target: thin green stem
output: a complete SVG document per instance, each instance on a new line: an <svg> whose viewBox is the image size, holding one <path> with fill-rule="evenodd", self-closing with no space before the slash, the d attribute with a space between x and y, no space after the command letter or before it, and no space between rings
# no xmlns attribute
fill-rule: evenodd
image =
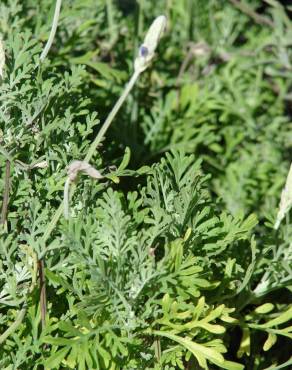
<svg viewBox="0 0 292 370"><path fill-rule="evenodd" d="M105 134L112 122L114 118L124 102L128 95L132 89L138 78L140 73L136 71L135 71L131 78L129 82L126 86L122 94L118 100L99 131L95 139L92 143L90 147L84 160L88 163L90 161L98 146L102 140Z"/></svg>
<svg viewBox="0 0 292 370"><path fill-rule="evenodd" d="M51 233L56 225L63 212L64 208L64 202L62 201L60 205L54 215L47 227L44 234L42 238L42 242L45 243L49 237ZM73 185L71 188L72 189Z"/></svg>
<svg viewBox="0 0 292 370"><path fill-rule="evenodd" d="M57 0L56 3L55 10L54 14L53 21L50 33L49 38L41 54L40 59L41 64L45 59L51 47L56 33L59 17L62 0Z"/></svg>
<svg viewBox="0 0 292 370"><path fill-rule="evenodd" d="M64 188L64 195L63 199L64 205L64 215L65 219L69 219L69 193L70 183L71 181L69 177L66 180Z"/></svg>

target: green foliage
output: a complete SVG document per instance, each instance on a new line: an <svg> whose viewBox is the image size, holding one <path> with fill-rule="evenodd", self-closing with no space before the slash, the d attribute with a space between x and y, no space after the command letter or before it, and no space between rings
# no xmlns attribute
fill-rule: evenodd
<svg viewBox="0 0 292 370"><path fill-rule="evenodd" d="M245 1L244 9L235 6L233 1L198 0L168 1L63 1L57 32L47 58L40 65L39 57L48 38L55 7L51 1L7 0L0 4L0 30L5 50L5 66L0 84L0 194L3 199L8 188L8 212L0 228L0 369L27 369L129 370L136 369L278 369L291 366L291 332L292 250L289 213L277 233L273 228L281 191L290 162L288 154L291 149L291 13L277 1ZM94 155L91 162L105 177L98 182L81 174L70 204L71 217L67 221L62 217L53 230L48 230L62 200L67 166L74 160L83 160L108 111L120 94L132 69L132 60L152 18L162 13L169 18L168 28L153 64L144 74ZM41 261L45 263L47 310L44 324L38 275ZM11 165L8 184L6 178L8 161Z"/></svg>

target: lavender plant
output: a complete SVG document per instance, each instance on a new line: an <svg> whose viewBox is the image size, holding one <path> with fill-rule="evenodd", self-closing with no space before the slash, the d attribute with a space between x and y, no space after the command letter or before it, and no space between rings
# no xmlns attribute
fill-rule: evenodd
<svg viewBox="0 0 292 370"><path fill-rule="evenodd" d="M0 255L0 369L199 369L281 369L291 367L291 239L289 213L289 185L282 194L282 207L277 207L291 160L289 156L291 119L289 104L291 83L290 46L291 25L289 9L275 2L209 1L195 0L147 2L138 1L133 8L124 2L100 1L73 1L41 2L8 0L0 4L0 31L6 59L0 56L0 190L1 198ZM147 34L147 26L161 13L167 16L167 29L155 57L155 50L165 25L165 16L157 17ZM133 59L133 45L140 43L143 32L147 35ZM128 70L135 72L127 85Z"/></svg>

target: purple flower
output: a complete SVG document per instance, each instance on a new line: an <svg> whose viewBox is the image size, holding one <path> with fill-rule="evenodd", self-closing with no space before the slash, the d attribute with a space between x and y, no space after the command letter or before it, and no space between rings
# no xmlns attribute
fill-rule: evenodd
<svg viewBox="0 0 292 370"><path fill-rule="evenodd" d="M143 45L142 45L139 50L140 56L144 57L148 57L147 56L149 52L147 47Z"/></svg>

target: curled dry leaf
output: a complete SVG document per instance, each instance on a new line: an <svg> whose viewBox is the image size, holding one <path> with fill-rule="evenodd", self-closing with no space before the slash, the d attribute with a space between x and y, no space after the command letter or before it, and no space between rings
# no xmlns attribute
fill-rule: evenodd
<svg viewBox="0 0 292 370"><path fill-rule="evenodd" d="M31 167L32 169L35 168L42 168L40 169L47 168L48 166L48 165L47 161L43 161L39 162L35 164Z"/></svg>
<svg viewBox="0 0 292 370"><path fill-rule="evenodd" d="M71 162L69 166L68 167L68 177L65 183L64 190L64 215L65 219L69 219L69 191L70 183L76 180L78 173L78 172L82 172L95 179L102 179L103 177L98 170L97 170L87 162L83 161L76 160L72 162Z"/></svg>
<svg viewBox="0 0 292 370"><path fill-rule="evenodd" d="M76 178L78 174L80 171L85 173L89 176L95 179L102 179L103 177L98 170L97 170L87 162L83 161L75 160L68 167L68 178L73 182Z"/></svg>

